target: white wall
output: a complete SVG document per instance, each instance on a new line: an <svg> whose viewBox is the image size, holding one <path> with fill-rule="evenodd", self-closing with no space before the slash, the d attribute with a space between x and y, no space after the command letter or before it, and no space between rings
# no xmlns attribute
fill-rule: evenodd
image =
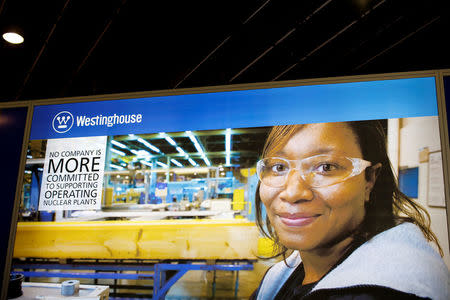
<svg viewBox="0 0 450 300"><path fill-rule="evenodd" d="M437 151L441 149L439 133L438 117L419 117L412 118L401 119L398 123L398 140L395 138L388 139L388 147L391 149L398 149L398 168L404 168L419 167L419 178L418 197L417 201L428 210L431 218L431 228L438 238L441 246L444 252L444 261L450 270L450 260L446 209L442 207L431 207L427 205L428 183L428 162L419 163L419 151L425 147L428 147L430 151ZM395 132L396 124L394 120L390 120L389 124Z"/></svg>

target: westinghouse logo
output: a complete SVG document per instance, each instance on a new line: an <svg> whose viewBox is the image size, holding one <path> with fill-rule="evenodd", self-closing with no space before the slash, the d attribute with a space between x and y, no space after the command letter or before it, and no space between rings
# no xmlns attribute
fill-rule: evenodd
<svg viewBox="0 0 450 300"><path fill-rule="evenodd" d="M58 133L64 133L70 130L72 127L74 123L74 118L72 114L70 112L66 111L62 111L57 114L53 119L52 124L53 129Z"/></svg>
<svg viewBox="0 0 450 300"><path fill-rule="evenodd" d="M142 114L125 114L117 115L119 114L107 115L99 115L87 117L82 115L80 116L76 116L76 120L70 112L66 111L62 111L57 114L53 119L52 124L53 129L58 133L65 133L69 131L76 122L76 128L83 127L95 127L99 126L112 127L116 125L120 125L137 124L142 123L143 118Z"/></svg>
<svg viewBox="0 0 450 300"><path fill-rule="evenodd" d="M123 114L121 115L115 114L111 115L106 116L102 115L98 115L89 117L85 116L77 116L76 123L77 127L100 126L112 127L116 125L126 125L130 124L141 123L143 118L142 114Z"/></svg>

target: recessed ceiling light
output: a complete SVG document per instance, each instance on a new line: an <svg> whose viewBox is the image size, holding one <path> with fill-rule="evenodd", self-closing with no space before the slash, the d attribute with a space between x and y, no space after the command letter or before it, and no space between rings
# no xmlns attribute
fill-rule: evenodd
<svg viewBox="0 0 450 300"><path fill-rule="evenodd" d="M8 33L4 33L3 36L4 40L12 44L19 44L23 43L24 39L21 35L13 32L6 32Z"/></svg>

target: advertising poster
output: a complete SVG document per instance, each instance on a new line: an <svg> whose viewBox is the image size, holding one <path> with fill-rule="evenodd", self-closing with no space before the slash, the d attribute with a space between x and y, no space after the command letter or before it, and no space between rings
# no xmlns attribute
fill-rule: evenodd
<svg viewBox="0 0 450 300"><path fill-rule="evenodd" d="M101 137L75 138L63 139L52 139L47 141L47 146L40 195L39 210L82 210L97 209L101 208L101 196L103 184L103 177L105 162L106 141L107 137L103 136Z"/></svg>
<svg viewBox="0 0 450 300"><path fill-rule="evenodd" d="M35 105L23 185L23 194L14 250L15 269L37 280L53 274L37 272L42 269L56 270L61 278L82 278L83 283L109 286L113 297L139 297L157 299L249 298L260 286L262 278L272 278L269 283L261 285L267 295L276 295L281 290L282 280L267 270L274 265L287 277L296 269L301 274L300 256L310 251L322 255L337 245L348 252L342 257L344 269L335 261L330 268L331 279L317 283L317 290L331 291L369 285L435 299L447 299L448 292L439 287L447 278L450 263L445 200L440 198L442 185L436 182L441 159L419 160L423 148L441 149L435 77L409 78L261 88L148 97ZM418 193L411 194L398 183L396 170L417 169L417 179L409 186ZM411 236L418 240L411 244L423 247L428 259L418 259L409 246L397 248ZM409 289L411 282L429 283L430 288ZM440 188L438 196L427 199L436 186ZM285 267L284 256L295 268ZM424 221L429 214L431 225Z"/></svg>

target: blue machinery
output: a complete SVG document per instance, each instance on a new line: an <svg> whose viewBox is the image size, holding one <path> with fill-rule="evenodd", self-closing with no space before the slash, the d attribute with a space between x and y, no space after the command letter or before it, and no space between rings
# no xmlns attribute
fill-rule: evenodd
<svg viewBox="0 0 450 300"><path fill-rule="evenodd" d="M239 271L246 270L253 270L253 265L251 261L246 260L216 261L210 264L205 261L189 261L165 262L121 263L86 263L82 262L63 264L51 262L46 262L41 260L24 263L18 262L13 264L13 270L18 273L22 274L26 277L46 277L77 278L102 279L114 279L115 281L119 279L140 280L153 280L153 287L149 286L118 286L119 288L138 289L152 289L152 299L155 300L163 299L171 287L186 273L193 270L210 271L214 271L214 279L212 285L212 295L213 299L215 295L216 279L216 271L236 271L234 295L237 298L239 283ZM121 273L124 271L135 271L135 274ZM47 270L45 271L35 271L37 270Z"/></svg>

